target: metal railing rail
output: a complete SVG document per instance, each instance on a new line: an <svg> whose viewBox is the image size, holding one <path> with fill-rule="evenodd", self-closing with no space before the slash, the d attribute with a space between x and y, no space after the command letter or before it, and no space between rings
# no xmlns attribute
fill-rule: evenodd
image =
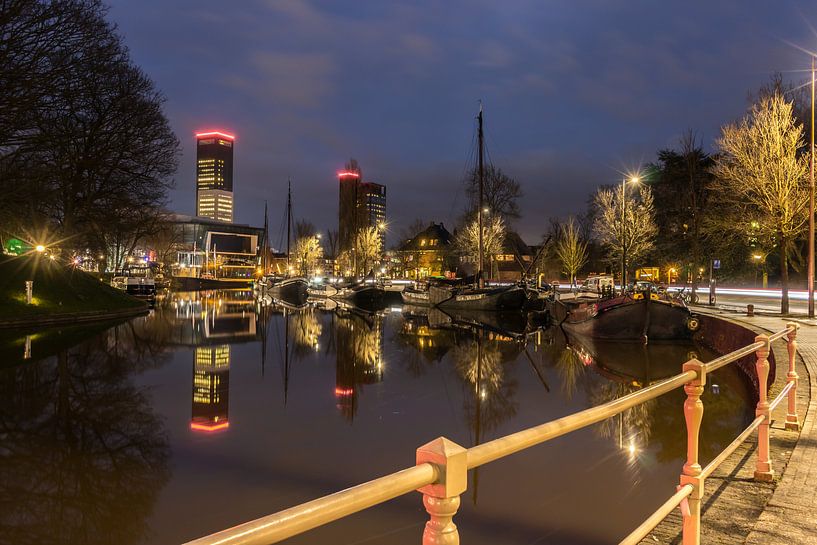
<svg viewBox="0 0 817 545"><path fill-rule="evenodd" d="M191 541L186 545L263 545L274 543L416 490L423 494L423 502L430 517L423 532L423 544L458 545L459 537L453 518L460 504L460 495L466 490L468 470L596 423L683 386L687 394L684 409L687 431L687 455L677 491L621 543L634 544L644 538L676 507L681 506L683 523L683 545L698 545L700 541L700 509L705 479L756 430L758 430L758 454L754 479L768 481L775 476L769 454L769 434L770 412L785 398L789 400L785 428L800 430L795 400L798 378L795 367L797 324L788 322L786 328L769 336L756 336L756 342L704 364L696 359L686 362L679 374L607 403L594 407L466 449L447 439L441 437L419 448L416 454L417 465L315 500ZM755 419L745 430L703 469L698 462L698 440L703 411L702 395L707 374L753 353L756 353L759 396ZM787 337L789 361L786 385L773 402L769 403L767 385L769 369L768 357L771 341Z"/></svg>

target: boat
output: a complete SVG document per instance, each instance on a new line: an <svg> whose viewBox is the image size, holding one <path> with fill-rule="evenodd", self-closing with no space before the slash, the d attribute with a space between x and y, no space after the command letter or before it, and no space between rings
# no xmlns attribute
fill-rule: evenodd
<svg viewBox="0 0 817 545"><path fill-rule="evenodd" d="M690 339L699 328L700 323L697 317L680 301L660 296L649 292L630 293L602 300L579 298L569 301L554 300L551 304L550 313L556 323L560 323L562 328L569 333L595 339L638 342L683 340Z"/></svg>
<svg viewBox="0 0 817 545"><path fill-rule="evenodd" d="M406 286L400 294L402 301L404 305L426 306L430 306L429 291L429 287L428 283L420 284L422 283L415 283L414 285Z"/></svg>
<svg viewBox="0 0 817 545"><path fill-rule="evenodd" d="M442 310L467 310L490 311L511 311L523 309L528 299L525 289L515 285L513 286L487 287L453 287L433 286L429 288L430 297L434 304Z"/></svg>
<svg viewBox="0 0 817 545"><path fill-rule="evenodd" d="M156 284L152 274L148 267L129 267L120 274L113 277L111 281L111 286L121 290L132 296L149 301L154 301L156 297Z"/></svg>
<svg viewBox="0 0 817 545"><path fill-rule="evenodd" d="M265 276L259 281L259 285L264 289L266 294L276 300L285 301L294 305L305 304L308 296L307 292L309 285L308 280L303 277L283 277ZM292 216L291 183L288 183L287 218L287 273L290 269L290 249Z"/></svg>
<svg viewBox="0 0 817 545"><path fill-rule="evenodd" d="M332 296L332 299L344 301L363 310L375 312L384 309L388 303L385 290L381 287L374 284L363 283L353 286L345 287L338 290L336 294Z"/></svg>
<svg viewBox="0 0 817 545"><path fill-rule="evenodd" d="M516 284L505 286L499 286L489 287L485 285L482 277L484 269L483 219L484 205L483 198L484 176L484 158L483 112L481 104L478 116L478 176L480 188L477 214L478 218L479 246L478 268L474 284L457 286L445 285L434 285L429 287L429 295L430 303L444 310L454 309L487 311L512 310L522 310L529 299L525 288Z"/></svg>

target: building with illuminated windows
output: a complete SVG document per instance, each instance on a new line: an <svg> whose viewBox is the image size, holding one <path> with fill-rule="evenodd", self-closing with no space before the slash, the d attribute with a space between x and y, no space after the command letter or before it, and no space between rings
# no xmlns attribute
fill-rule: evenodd
<svg viewBox="0 0 817 545"><path fill-rule="evenodd" d="M356 162L352 162L352 167L338 173L339 183L339 211L338 248L341 253L353 249L355 235L359 230L372 226L380 227L381 244L385 247L386 197L386 186L372 182L363 181L361 171Z"/></svg>
<svg viewBox="0 0 817 545"><path fill-rule="evenodd" d="M204 217L232 223L234 214L233 193L233 166L234 136L220 131L197 132L196 203L196 216Z"/></svg>
<svg viewBox="0 0 817 545"><path fill-rule="evenodd" d="M229 427L228 411L229 407L229 388L230 346L226 344L213 346L198 346L195 350L191 420L190 429L200 431L217 431Z"/></svg>

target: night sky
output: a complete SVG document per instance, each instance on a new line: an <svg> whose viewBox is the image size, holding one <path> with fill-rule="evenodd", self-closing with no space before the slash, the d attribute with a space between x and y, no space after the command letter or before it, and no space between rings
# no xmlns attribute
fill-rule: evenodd
<svg viewBox="0 0 817 545"><path fill-rule="evenodd" d="M798 81L810 58L789 43L817 50L817 14L807 15L815 3L783 1L662 2L648 1L469 1L450 0L405 2L213 1L115 0L108 17L118 25L135 62L147 72L167 97L166 112L184 147L170 208L190 215L195 209L195 130L222 129L236 133L235 178L236 222L262 225L264 200L269 201L271 233L275 244L284 208L287 177L293 180L294 214L324 230L337 228L338 189L335 174L351 156L359 159L365 178L388 186L388 215L392 234L415 218L453 225L466 203L463 180L474 152L475 115L481 98L485 109L487 145L493 164L517 179L523 187L522 218L514 225L529 244L538 242L550 218L584 211L588 194L601 184L615 183L624 172L654 159L657 149L674 146L685 129L695 129L710 150L722 124L739 118L746 111L748 91L758 88L777 70Z"/></svg>

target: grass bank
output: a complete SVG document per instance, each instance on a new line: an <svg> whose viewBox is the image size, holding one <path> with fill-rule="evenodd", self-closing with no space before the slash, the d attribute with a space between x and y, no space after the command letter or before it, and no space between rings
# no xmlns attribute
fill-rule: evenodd
<svg viewBox="0 0 817 545"><path fill-rule="evenodd" d="M146 308L145 303L118 290L82 271L58 263L40 254L18 257L0 256L0 320L6 321L11 320L29 321L38 318L52 318L57 316L87 313L112 313ZM25 284L26 280L33 280L33 299L30 305L26 303Z"/></svg>

